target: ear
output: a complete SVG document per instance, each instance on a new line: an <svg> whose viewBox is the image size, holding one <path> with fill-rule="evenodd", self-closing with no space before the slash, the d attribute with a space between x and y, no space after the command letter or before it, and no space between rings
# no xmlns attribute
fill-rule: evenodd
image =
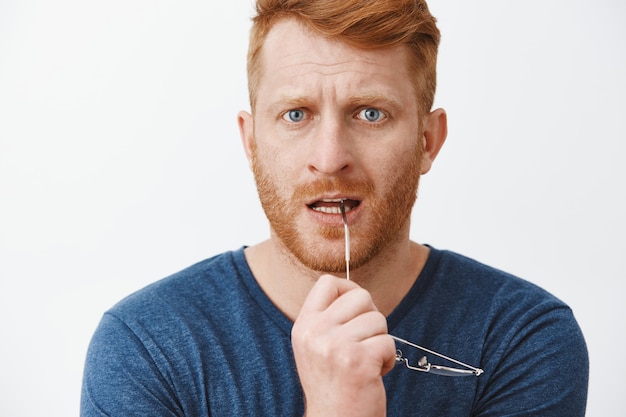
<svg viewBox="0 0 626 417"><path fill-rule="evenodd" d="M240 135L246 156L250 164L251 162L252 154L252 150L254 146L254 135L253 116L249 113L245 111L240 111L237 116Z"/></svg>
<svg viewBox="0 0 626 417"><path fill-rule="evenodd" d="M435 159L444 143L447 136L447 115L444 109L439 108L433 111L425 118L424 141L424 150L422 158L421 174L425 174L430 170Z"/></svg>

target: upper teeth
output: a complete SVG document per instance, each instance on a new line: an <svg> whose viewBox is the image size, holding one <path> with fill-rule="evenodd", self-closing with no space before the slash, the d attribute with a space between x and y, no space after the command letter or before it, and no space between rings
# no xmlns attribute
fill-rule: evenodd
<svg viewBox="0 0 626 417"><path fill-rule="evenodd" d="M312 209L316 211L325 213L330 214L340 214L342 209L338 206L313 206ZM329 203L340 203L346 199L324 199L320 202ZM353 209L349 206L349 205L344 205L345 211L347 212Z"/></svg>
<svg viewBox="0 0 626 417"><path fill-rule="evenodd" d="M320 212L323 212L329 214L340 214L341 212L340 208L338 207L331 207L323 206L321 207L313 207L313 210ZM346 208L346 212L350 210L347 206Z"/></svg>

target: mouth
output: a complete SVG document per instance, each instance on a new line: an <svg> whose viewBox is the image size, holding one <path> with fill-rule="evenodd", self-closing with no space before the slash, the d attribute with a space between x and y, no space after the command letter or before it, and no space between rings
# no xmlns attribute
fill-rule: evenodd
<svg viewBox="0 0 626 417"><path fill-rule="evenodd" d="M361 202L359 200L355 200L344 198L338 198L334 199L322 199L306 205L311 209L318 212L329 214L341 214L341 202L344 202L345 211L348 212L354 209L359 206Z"/></svg>

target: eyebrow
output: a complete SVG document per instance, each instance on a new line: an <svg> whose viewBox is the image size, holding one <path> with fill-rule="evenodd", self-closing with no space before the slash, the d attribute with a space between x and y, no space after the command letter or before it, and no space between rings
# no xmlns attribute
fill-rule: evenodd
<svg viewBox="0 0 626 417"><path fill-rule="evenodd" d="M386 92L376 91L375 92L351 96L348 101L352 105L356 106L361 105L365 105L369 104L374 105L381 104L387 107L391 107L394 109L399 109L403 107L400 100L395 96Z"/></svg>
<svg viewBox="0 0 626 417"><path fill-rule="evenodd" d="M352 106L369 105L381 105L395 109L399 109L403 108L399 99L395 96L386 92L375 91L370 93L360 94L350 96L347 101L348 105ZM305 108L310 106L311 100L303 96L298 96L282 95L269 106L270 111L275 111L286 107L293 108Z"/></svg>
<svg viewBox="0 0 626 417"><path fill-rule="evenodd" d="M310 104L310 100L302 96L289 96L283 95L273 102L270 108L285 107L285 106L293 108L306 107Z"/></svg>

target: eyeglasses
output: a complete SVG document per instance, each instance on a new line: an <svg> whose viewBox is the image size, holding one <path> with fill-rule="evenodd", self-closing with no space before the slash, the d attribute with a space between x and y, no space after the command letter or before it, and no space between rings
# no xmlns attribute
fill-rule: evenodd
<svg viewBox="0 0 626 417"><path fill-rule="evenodd" d="M418 345L398 337L390 335L396 342L422 351L446 360L467 369L462 369L433 364L429 363L427 357L423 356L418 360L416 365L411 364L407 358L400 349L396 349L396 362L402 362L408 369L416 371L446 376L479 376L484 372L482 369L469 365L457 360ZM345 247L346 277L350 281L350 235L346 215L344 201L342 198L340 205L345 234Z"/></svg>

